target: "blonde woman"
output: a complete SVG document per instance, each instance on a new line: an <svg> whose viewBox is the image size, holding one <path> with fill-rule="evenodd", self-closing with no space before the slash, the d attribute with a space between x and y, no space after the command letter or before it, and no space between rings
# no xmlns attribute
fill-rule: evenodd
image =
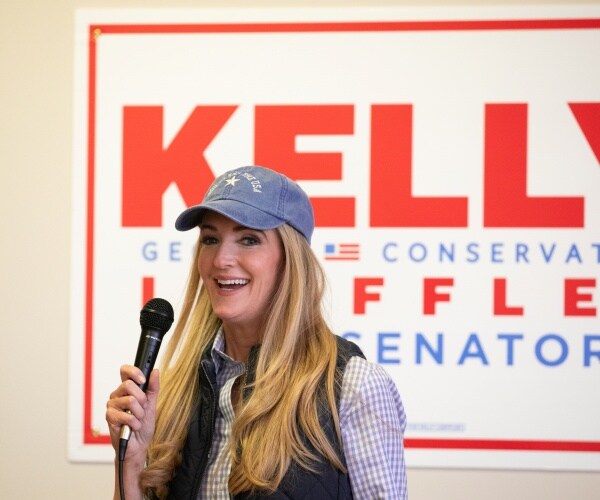
<svg viewBox="0 0 600 500"><path fill-rule="evenodd" d="M402 403L394 383L382 368L365 360L357 346L333 334L322 317L321 304L325 275L309 245L314 227L313 209L307 196L298 185L280 173L252 165L227 172L215 180L201 203L184 211L175 222L178 230L200 229L199 241L181 314L164 357L160 383L157 369L151 373L146 394L137 386L145 380L140 370L132 366L121 367L121 385L110 395L106 415L113 444L117 451L121 427L126 424L133 430L124 461L123 484L126 500L147 498L196 499L263 498L284 499L403 499L407 497L403 442L406 420ZM119 480L116 474L115 499L120 499Z"/></svg>

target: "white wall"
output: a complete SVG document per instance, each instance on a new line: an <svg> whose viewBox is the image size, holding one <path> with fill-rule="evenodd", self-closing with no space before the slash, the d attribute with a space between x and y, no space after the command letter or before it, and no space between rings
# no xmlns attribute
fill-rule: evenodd
<svg viewBox="0 0 600 500"><path fill-rule="evenodd" d="M70 219L74 18L75 8L162 6L169 7L303 6L320 5L441 5L462 4L479 5L492 2L478 1L416 1L322 0L318 1L268 0L260 2L221 0L120 2L116 0L0 0L0 236L0 335L0 498L21 499L53 498L70 499L100 499L112 496L113 467L107 464L74 464L67 461L67 397ZM413 500L424 499L464 500L475 499L529 499L570 500L600 498L600 473L566 473L531 471L428 470L409 468L410 495ZM531 4L549 4L562 2L529 0ZM523 3L503 0L494 3Z"/></svg>

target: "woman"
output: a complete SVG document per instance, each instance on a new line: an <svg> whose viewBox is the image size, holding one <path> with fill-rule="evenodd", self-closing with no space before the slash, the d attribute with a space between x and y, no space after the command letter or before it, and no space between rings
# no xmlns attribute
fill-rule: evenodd
<svg viewBox="0 0 600 500"><path fill-rule="evenodd" d="M208 499L249 498L406 498L406 479L402 439L406 420L397 388L383 369L366 361L357 346L332 334L320 310L325 275L309 245L315 223L309 199L298 185L279 173L254 165L231 171L215 179L201 204L185 210L175 222L179 231L200 227L200 237L181 314L163 360L160 395L158 370L151 373L146 395L135 385L144 382L141 371L131 365L121 367L122 384L111 394L106 413L113 445L117 451L120 429L126 423L133 431L125 458L124 488L127 500L144 498ZM117 479L114 498L120 498Z"/></svg>

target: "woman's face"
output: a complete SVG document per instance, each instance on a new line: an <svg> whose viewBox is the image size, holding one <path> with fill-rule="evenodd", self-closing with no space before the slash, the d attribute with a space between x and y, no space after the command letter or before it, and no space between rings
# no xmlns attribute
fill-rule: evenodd
<svg viewBox="0 0 600 500"><path fill-rule="evenodd" d="M198 265L200 275L206 288L215 314L222 320L225 327L229 326L251 329L258 333L269 304L279 280L283 252L279 236L274 230L261 231L247 228L215 212L209 211L203 217L200 236L201 244Z"/></svg>

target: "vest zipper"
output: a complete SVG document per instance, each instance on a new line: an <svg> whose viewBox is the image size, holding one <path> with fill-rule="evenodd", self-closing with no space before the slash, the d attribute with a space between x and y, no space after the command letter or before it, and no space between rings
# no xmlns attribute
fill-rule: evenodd
<svg viewBox="0 0 600 500"><path fill-rule="evenodd" d="M194 495L190 500L196 500L198 497L201 484L201 480L207 465L210 456L212 445L212 436L214 429L214 423L216 408L216 400L214 387L209 378L203 363L201 363L202 372L203 372L205 380L211 392L210 414L209 415L211 424L210 424L208 444L206 453L196 472L193 491Z"/></svg>

